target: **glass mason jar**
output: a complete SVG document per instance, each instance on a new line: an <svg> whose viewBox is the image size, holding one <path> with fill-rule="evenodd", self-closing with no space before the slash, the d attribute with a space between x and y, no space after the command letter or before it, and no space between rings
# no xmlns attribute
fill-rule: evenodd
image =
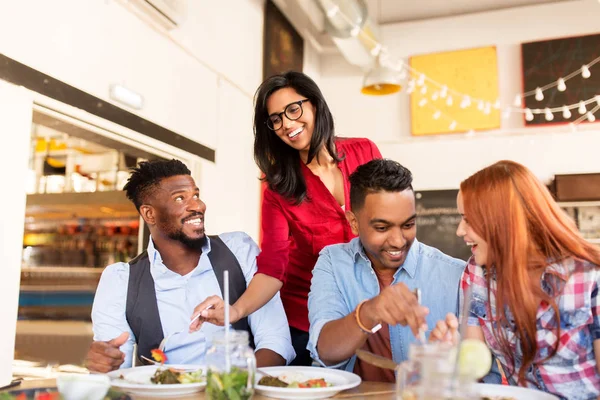
<svg viewBox="0 0 600 400"><path fill-rule="evenodd" d="M214 400L246 400L252 398L254 393L256 369L256 361L253 349L249 345L248 332L243 331L230 330L228 342L224 333L218 336L213 337L211 346L206 352L207 380L207 385L206 389L207 399Z"/></svg>
<svg viewBox="0 0 600 400"><path fill-rule="evenodd" d="M471 374L465 373L454 374L457 347L444 343L411 344L409 351L409 360L397 366L397 400L470 400L479 399L475 390L475 380Z"/></svg>

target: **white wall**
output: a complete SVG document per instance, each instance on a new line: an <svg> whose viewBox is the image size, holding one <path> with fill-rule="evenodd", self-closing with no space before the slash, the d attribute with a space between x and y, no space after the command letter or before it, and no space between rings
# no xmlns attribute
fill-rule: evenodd
<svg viewBox="0 0 600 400"><path fill-rule="evenodd" d="M14 352L20 278L21 255L26 198L25 186L29 152L32 112L32 96L25 90L0 80L0 139L5 145L10 143L10 151L5 151L0 159L0 167L3 189L2 204L4 212L0 213L0 258L2 262L1 268L0 291L2 295L2 307L0 307L0 319L2 326L0 333L0 386L8 385L12 378L12 363Z"/></svg>
<svg viewBox="0 0 600 400"><path fill-rule="evenodd" d="M257 181L258 171L252 159L252 97L262 78L262 59L264 0L188 0L188 16L181 27L169 32L159 29L136 16L128 0L24 0L16 1L0 0L0 53L107 101L110 84L119 83L141 94L146 101L142 111L130 111L217 150L217 164L201 161L199 186L208 206L207 227L211 233L242 229L258 239L259 185ZM305 51L305 66L312 75L319 75L319 59L308 45ZM243 211L231 214L242 207Z"/></svg>
<svg viewBox="0 0 600 400"><path fill-rule="evenodd" d="M370 137L378 144L384 156L400 161L413 171L417 190L456 188L460 181L477 170L500 159L512 159L528 166L542 179L547 180L557 173L600 172L596 149L600 148L600 130L596 124L581 129L592 132L571 133L569 127L539 128L524 128L521 116L514 114L507 120L502 120L502 130L495 132L478 132L473 137L461 134L435 137L417 138L410 135L409 99L405 93L378 98L364 96L359 93L363 75L361 70L351 66L341 56L326 56L321 59L321 85L336 119L337 133L341 135ZM382 25L380 29L383 40L393 57L405 59L411 55L497 45L501 103L509 107L521 88L521 68L520 43L551 38L599 33L600 4L594 0L577 0L557 3L417 22Z"/></svg>

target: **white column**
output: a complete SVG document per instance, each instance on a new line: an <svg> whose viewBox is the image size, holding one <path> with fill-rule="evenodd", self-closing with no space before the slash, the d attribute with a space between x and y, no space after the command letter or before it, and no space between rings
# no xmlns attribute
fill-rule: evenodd
<svg viewBox="0 0 600 400"><path fill-rule="evenodd" d="M22 247L25 216L26 194L26 182L28 166L32 118L32 94L25 89L0 80L0 141L1 145L0 160L0 187L2 210L0 214L0 283L0 320L2 324L0 331L0 386L10 383L12 376L12 364L14 353L20 277Z"/></svg>

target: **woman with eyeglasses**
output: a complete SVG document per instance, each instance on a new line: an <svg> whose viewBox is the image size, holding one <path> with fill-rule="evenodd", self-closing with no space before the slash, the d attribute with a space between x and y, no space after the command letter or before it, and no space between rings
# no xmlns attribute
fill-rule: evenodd
<svg viewBox="0 0 600 400"><path fill-rule="evenodd" d="M562 399L596 399L600 394L600 250L581 236L574 223L552 198L545 186L526 167L511 161L500 161L476 173L461 183L457 201L462 218L456 233L472 248L473 255L464 272L461 285L463 293L471 293L471 304L467 322L466 337L484 341L500 363L511 384L524 386L555 394ZM429 337L433 340L456 340L457 318L449 314L445 321L439 321Z"/></svg>
<svg viewBox="0 0 600 400"><path fill-rule="evenodd" d="M335 137L333 117L319 88L311 78L301 72L288 72L267 78L258 89L255 96L254 133L254 158L264 177L265 186L262 203L262 235L261 252L257 259L258 270L243 296L230 308L231 322L250 314L264 305L279 291L288 319L293 345L297 355L292 365L311 365L312 361L307 349L309 324L307 302L313 268L323 246L349 241L353 236L344 211L350 206L348 177L358 166L381 156L375 144L368 139ZM196 308L205 321L223 325L223 309L221 299L209 298ZM214 309L204 310L212 304Z"/></svg>

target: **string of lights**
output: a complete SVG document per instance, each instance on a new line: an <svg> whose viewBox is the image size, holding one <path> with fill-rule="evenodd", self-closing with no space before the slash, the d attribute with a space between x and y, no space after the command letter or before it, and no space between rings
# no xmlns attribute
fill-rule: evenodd
<svg viewBox="0 0 600 400"><path fill-rule="evenodd" d="M371 54L384 64L397 71L401 80L407 80L406 92L410 94L417 90L423 95L427 94L432 86L431 100L445 99L446 106L452 106L456 104L463 109L476 104L478 109L485 114L490 114L492 109L502 109L505 117L512 113L524 114L527 121L532 121L537 114L543 114L547 121L552 121L555 113L562 113L563 119L570 119L573 113L570 111L576 109L581 116L572 122L575 126L587 119L591 122L595 121L594 113L600 109L600 95L571 104L567 104L559 107L531 108L522 108L524 98L534 96L537 101L544 101L544 91L554 88L561 92L567 91L567 82L578 75L587 80L591 75L590 68L600 62L600 56L594 59L572 72L536 89L515 95L514 107L501 107L499 99L484 99L470 96L430 77L401 60L394 60L385 46L363 30L361 26L357 25L347 16L343 13L337 4L325 12L331 17L338 14L351 26L350 34L354 37L361 35L361 39L369 42L371 47ZM452 121L449 126L449 130L455 130L459 124L430 103L427 99L423 98L419 102L419 106L427 105L434 110L432 117L438 120L442 114ZM586 107L593 103L597 103L595 107L590 110Z"/></svg>

